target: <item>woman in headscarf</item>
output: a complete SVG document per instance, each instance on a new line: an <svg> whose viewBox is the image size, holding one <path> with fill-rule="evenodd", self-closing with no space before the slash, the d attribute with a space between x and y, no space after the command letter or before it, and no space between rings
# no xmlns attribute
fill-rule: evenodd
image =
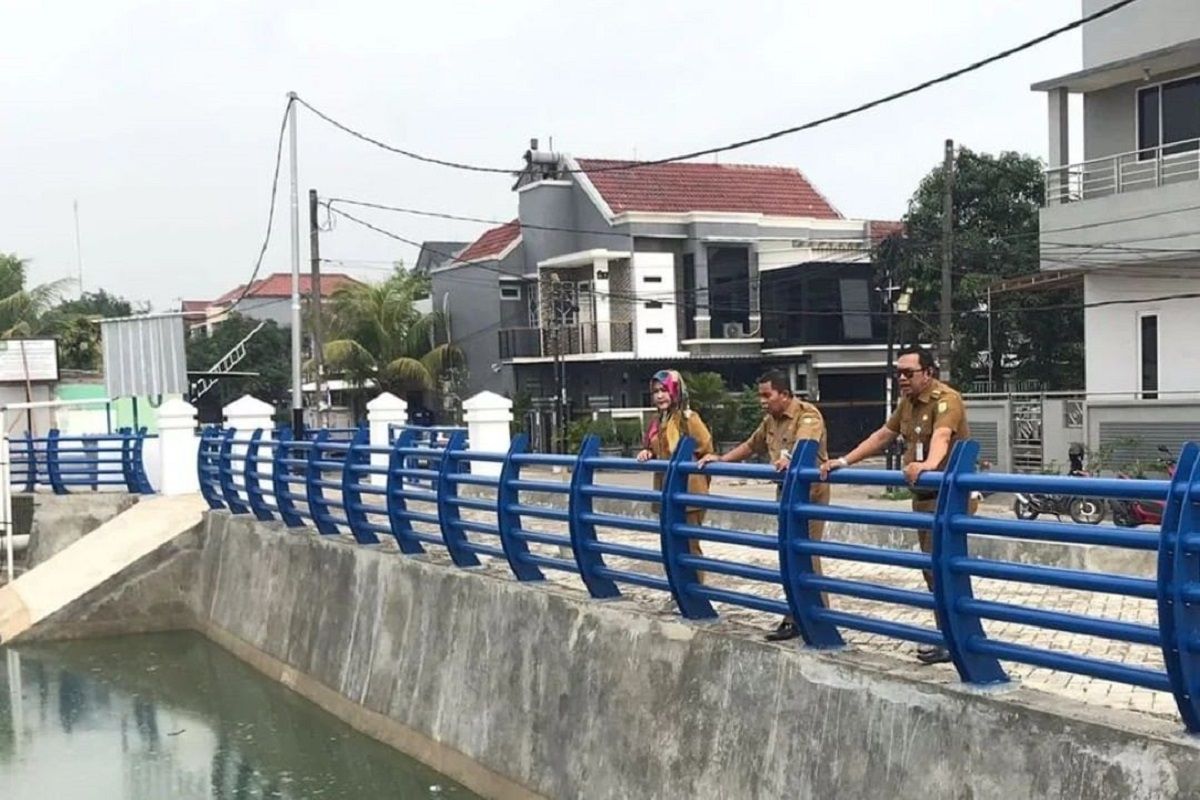
<svg viewBox="0 0 1200 800"><path fill-rule="evenodd" d="M645 437L644 447L637 455L637 460L670 459L682 438L686 435L695 441L694 461L714 451L712 436L699 414L690 408L687 387L680 373L674 370L661 370L653 375L651 382L651 401L658 414L651 422ZM687 491L692 494L708 493L711 477L701 473L689 475ZM685 511L688 525L701 525L705 516L705 508L690 508ZM688 540L688 550L695 555L702 555L698 540ZM664 477L663 473L654 473L654 487L661 490ZM698 573L702 583L705 578L704 573Z"/></svg>

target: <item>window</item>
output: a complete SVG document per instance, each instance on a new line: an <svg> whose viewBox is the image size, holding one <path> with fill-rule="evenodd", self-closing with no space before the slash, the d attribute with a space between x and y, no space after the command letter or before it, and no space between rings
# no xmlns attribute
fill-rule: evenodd
<svg viewBox="0 0 1200 800"><path fill-rule="evenodd" d="M663 280L661 276L643 276L643 283L662 283Z"/></svg>
<svg viewBox="0 0 1200 800"><path fill-rule="evenodd" d="M1158 314L1144 314L1139 319L1140 378L1141 398L1149 400L1158 399L1159 379L1159 353Z"/></svg>
<svg viewBox="0 0 1200 800"><path fill-rule="evenodd" d="M643 306L647 309L661 309L663 306L662 302L658 301L646 301Z"/></svg>
<svg viewBox="0 0 1200 800"><path fill-rule="evenodd" d="M1200 75L1143 89L1137 94L1137 109L1138 117L1137 130L1139 150L1148 151L1163 145L1180 144L1164 148L1163 155L1169 155L1197 150L1200 137ZM1146 159L1156 157L1154 152L1139 153L1139 158Z"/></svg>
<svg viewBox="0 0 1200 800"><path fill-rule="evenodd" d="M507 284L502 283L500 286L500 296L502 300L521 300L521 291L519 285Z"/></svg>
<svg viewBox="0 0 1200 800"><path fill-rule="evenodd" d="M646 334L662 334L664 331L664 329L660 327L656 327L652 328L646 328L645 330Z"/></svg>

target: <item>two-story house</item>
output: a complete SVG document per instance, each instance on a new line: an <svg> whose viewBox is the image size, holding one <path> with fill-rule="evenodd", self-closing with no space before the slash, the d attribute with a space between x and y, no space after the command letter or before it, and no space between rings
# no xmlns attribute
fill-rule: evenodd
<svg viewBox="0 0 1200 800"><path fill-rule="evenodd" d="M553 398L561 369L569 401L575 409L648 407L648 377L659 368L720 372L733 389L752 382L765 369L778 366L790 374L794 387L821 400L835 435L850 442L882 421L885 386L885 324L872 283L871 245L897 225L846 218L794 168L698 163L651 164L580 158L534 149L517 181L518 219L488 232L431 273L435 308L447 312L450 336L467 354L471 391L482 389Z"/></svg>
<svg viewBox="0 0 1200 800"><path fill-rule="evenodd" d="M1042 267L1083 280L1085 304L1086 388L1090 396L1156 399L1169 393L1200 392L1200 3L1195 0L1143 0L1082 27L1083 69L1033 85L1049 98L1049 167L1046 172L1046 202L1040 220ZM1083 95L1083 159L1072 163L1069 153L1069 96ZM1082 0L1084 14L1102 9L1111 0Z"/></svg>

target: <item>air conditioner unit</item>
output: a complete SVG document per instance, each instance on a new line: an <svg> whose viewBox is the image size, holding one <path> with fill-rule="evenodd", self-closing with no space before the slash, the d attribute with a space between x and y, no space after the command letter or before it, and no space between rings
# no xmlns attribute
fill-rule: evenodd
<svg viewBox="0 0 1200 800"><path fill-rule="evenodd" d="M737 322L725 322L722 327L723 337L727 339L734 339L745 338L747 334L743 323Z"/></svg>

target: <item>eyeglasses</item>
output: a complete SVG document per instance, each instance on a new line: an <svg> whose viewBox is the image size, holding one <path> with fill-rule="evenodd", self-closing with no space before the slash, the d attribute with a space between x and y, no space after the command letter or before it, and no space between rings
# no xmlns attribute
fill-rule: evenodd
<svg viewBox="0 0 1200 800"><path fill-rule="evenodd" d="M911 379L914 375L926 371L921 369L903 368L895 369L895 377L900 378Z"/></svg>

